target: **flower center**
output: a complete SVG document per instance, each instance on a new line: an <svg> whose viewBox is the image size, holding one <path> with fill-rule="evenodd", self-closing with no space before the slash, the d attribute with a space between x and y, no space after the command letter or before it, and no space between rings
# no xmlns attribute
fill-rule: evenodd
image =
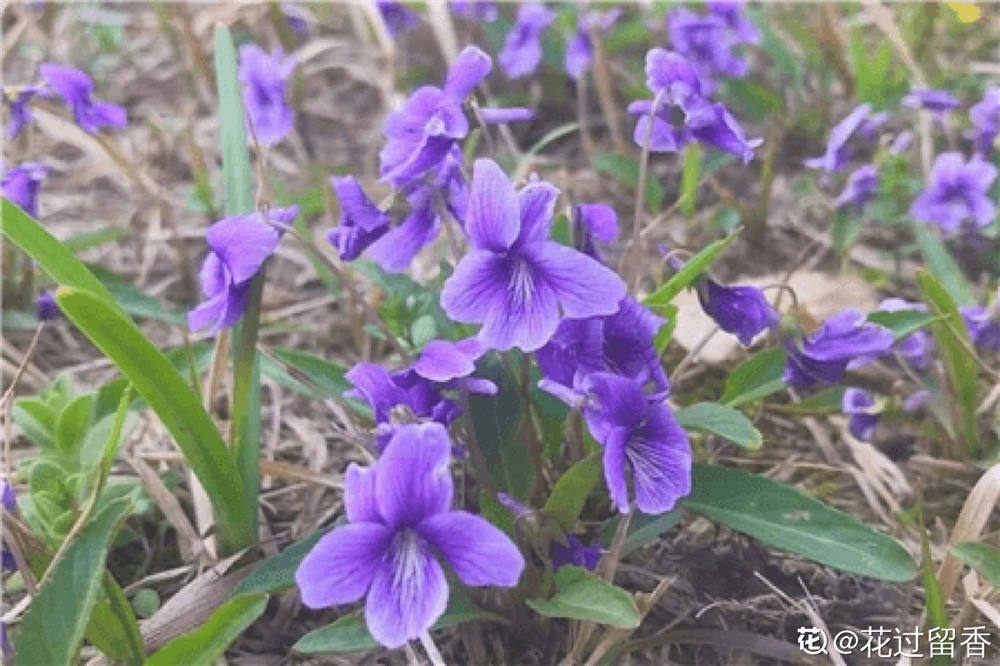
<svg viewBox="0 0 1000 666"><path fill-rule="evenodd" d="M393 562L393 588L397 590L402 594L412 594L421 589L423 585L426 555L423 540L415 531L409 528L403 528L395 538L390 551Z"/></svg>

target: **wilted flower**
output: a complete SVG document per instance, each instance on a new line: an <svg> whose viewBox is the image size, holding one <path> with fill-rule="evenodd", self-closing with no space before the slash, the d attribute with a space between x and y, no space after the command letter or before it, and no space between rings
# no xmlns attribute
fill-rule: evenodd
<svg viewBox="0 0 1000 666"><path fill-rule="evenodd" d="M852 309L846 309L826 319L818 330L797 343L790 338L786 340L787 360L784 375L785 382L797 389L805 389L817 384L833 384L840 380L847 369L861 367L872 360L889 352L894 340L893 332L879 325L866 322L864 315Z"/></svg>
<svg viewBox="0 0 1000 666"><path fill-rule="evenodd" d="M54 89L71 107L77 124L88 133L94 134L103 126L122 128L128 123L125 108L117 105L92 99L93 80L85 73L73 68L52 64L41 64L40 69L41 75L50 88Z"/></svg>
<svg viewBox="0 0 1000 666"><path fill-rule="evenodd" d="M978 348L996 351L1000 351L1000 321L995 313L982 306L962 306L958 308L965 324L972 343Z"/></svg>
<svg viewBox="0 0 1000 666"><path fill-rule="evenodd" d="M723 286L708 277L698 281L696 289L702 309L710 316L721 329L736 336L744 346L750 346L755 337L765 330L775 327L780 319L780 315L770 304L760 289L753 286Z"/></svg>
<svg viewBox="0 0 1000 666"><path fill-rule="evenodd" d="M3 196L19 206L27 213L33 217L38 217L38 206L37 201L42 182L49 172L49 166L36 162L28 162L20 165L8 171L4 174L0 188Z"/></svg>
<svg viewBox="0 0 1000 666"><path fill-rule="evenodd" d="M36 318L40 321L51 321L59 317L61 313L52 291L42 291L39 295L36 302Z"/></svg>
<svg viewBox="0 0 1000 666"><path fill-rule="evenodd" d="M40 85L31 85L22 87L11 99L4 98L8 103L10 111L10 123L8 127L8 138L12 138L16 136L24 125L33 121L34 117L28 105L29 100L37 95L42 96L46 95L45 87Z"/></svg>
<svg viewBox="0 0 1000 666"><path fill-rule="evenodd" d="M454 13L467 19L481 21L487 23L494 23L499 17L499 12L497 8L496 3L489 0L450 0L449 5Z"/></svg>
<svg viewBox="0 0 1000 666"><path fill-rule="evenodd" d="M980 228L988 226L996 217L996 206L986 193L997 175L997 167L975 155L968 163L963 162L962 154L955 152L941 153L936 159L930 173L928 184L911 205L910 214L916 219L937 224L946 234L957 231L963 222L970 218L974 226Z"/></svg>
<svg viewBox="0 0 1000 666"><path fill-rule="evenodd" d="M275 144L286 136L294 124L294 114L286 99L286 86L296 66L296 61L293 56L285 57L279 46L270 54L265 53L261 48L253 44L246 44L240 47L240 57L239 78L242 83L244 105L255 136L260 143L267 146Z"/></svg>
<svg viewBox="0 0 1000 666"><path fill-rule="evenodd" d="M861 213L874 194L879 182L879 174L877 168L873 165L865 165L853 171L849 176L843 191L834 201L834 207L838 209L848 207L852 209L857 213Z"/></svg>
<svg viewBox="0 0 1000 666"><path fill-rule="evenodd" d="M731 49L736 45L735 35L729 28L726 22L717 14L700 15L682 7L671 11L668 15L668 32L671 45L677 52L686 57L697 70L707 93L715 89L715 80L716 76L741 77L747 73L748 67L746 61L733 54Z"/></svg>
<svg viewBox="0 0 1000 666"><path fill-rule="evenodd" d="M401 32L411 29L419 24L419 19L418 15L402 3L384 0L376 0L375 3L390 35L395 38Z"/></svg>
<svg viewBox="0 0 1000 666"><path fill-rule="evenodd" d="M591 36L592 29L605 30L610 28L621 14L620 8L613 8L604 12L584 11L580 13L576 32L567 44L564 60L566 71L574 79L579 79L592 64L594 52Z"/></svg>
<svg viewBox="0 0 1000 666"><path fill-rule="evenodd" d="M880 409L874 396L864 389L852 387L846 389L842 397L842 412L849 417L848 427L852 435L859 440L866 441L870 440L879 419Z"/></svg>
<svg viewBox="0 0 1000 666"><path fill-rule="evenodd" d="M987 89L982 100L971 108L969 112L970 119L975 128L973 136L977 152L984 157L989 156L994 149L994 142L1000 131L1000 86Z"/></svg>
<svg viewBox="0 0 1000 666"><path fill-rule="evenodd" d="M386 120L385 131L388 141L380 153L382 180L399 187L410 183L431 169L440 165L458 141L467 135L470 126L461 106L472 91L492 70L492 61L486 53L474 46L467 46L457 57L450 69L443 89L429 85L418 88L397 112L390 113Z"/></svg>
<svg viewBox="0 0 1000 666"><path fill-rule="evenodd" d="M521 78L534 72L542 57L541 42L541 35L555 18L555 14L544 7L541 3L531 2L520 5L515 25L507 36L504 47L498 58L501 67L510 78Z"/></svg>
<svg viewBox="0 0 1000 666"><path fill-rule="evenodd" d="M366 469L351 463L344 474L344 504L348 522L325 534L305 557L294 574L304 604L311 609L352 603L366 596L365 615L370 634L381 644L394 649L421 635L445 612L450 588L438 558L443 559L466 586L515 586L525 565L522 554L506 534L486 520L469 512L452 510L453 481L448 467L451 441L442 425L431 424L405 426L395 434L377 463Z"/></svg>
<svg viewBox="0 0 1000 666"><path fill-rule="evenodd" d="M919 372L926 370L930 363L934 345L932 338L925 330L921 329L915 331L896 343L895 347L906 362L914 371ZM891 312L906 310L927 311L927 306L921 303L910 303L900 298L890 298L882 301L877 308L881 311Z"/></svg>
<svg viewBox="0 0 1000 666"><path fill-rule="evenodd" d="M914 89L902 99L902 105L915 109L922 109L928 111L940 122L944 122L947 112L959 106L960 102L946 90L930 89Z"/></svg>
<svg viewBox="0 0 1000 666"><path fill-rule="evenodd" d="M525 351L534 351L546 343L558 327L560 308L566 317L575 319L614 313L625 290L624 282L612 271L590 257L548 239L557 192L551 184L532 181L518 192L503 171L492 160L480 159L475 162L466 226L466 230L474 249L463 257L442 288L441 303L450 318L463 323L483 323L478 337L488 348L502 350L516 346Z"/></svg>
<svg viewBox="0 0 1000 666"><path fill-rule="evenodd" d="M735 37L737 42L750 43L758 43L761 37L760 32L756 25L744 16L742 11L743 1L709 1L705 4L713 15L722 20Z"/></svg>
<svg viewBox="0 0 1000 666"><path fill-rule="evenodd" d="M551 557L553 567L557 568L567 564L580 566L593 571L601 560L601 547L598 542L587 546L573 534L567 534L565 544L553 540L551 546Z"/></svg>
<svg viewBox="0 0 1000 666"><path fill-rule="evenodd" d="M265 262L277 248L281 234L271 223L289 225L298 213L298 205L288 207L268 210L266 222L262 212L228 217L210 226L206 232L206 241L210 250L201 269L200 278L202 291L207 300L188 312L187 320L190 330L198 330L212 325L214 331L234 325L245 312L251 283Z"/></svg>
<svg viewBox="0 0 1000 666"><path fill-rule="evenodd" d="M832 128L825 153L821 156L805 160L804 164L808 167L822 169L829 174L839 171L845 167L850 157L849 149L847 143L871 111L870 105L866 103L860 105Z"/></svg>
<svg viewBox="0 0 1000 666"><path fill-rule="evenodd" d="M367 196L353 175L341 178L333 177L330 182L339 199L341 210L340 224L327 232L327 239L338 251L341 259L348 261L355 260L373 243L387 232L391 221L389 215L378 208Z"/></svg>
<svg viewBox="0 0 1000 666"><path fill-rule="evenodd" d="M573 212L573 235L575 247L579 250L599 260L601 259L594 240L605 243L609 243L615 240L618 234L618 219L615 210L607 204L601 203L582 203L575 206Z"/></svg>

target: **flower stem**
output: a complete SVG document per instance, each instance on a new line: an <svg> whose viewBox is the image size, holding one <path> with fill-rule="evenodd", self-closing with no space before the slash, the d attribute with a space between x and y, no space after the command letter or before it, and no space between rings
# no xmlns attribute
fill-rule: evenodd
<svg viewBox="0 0 1000 666"><path fill-rule="evenodd" d="M428 630L426 630L420 634L420 641L425 651L433 666L446 666L446 663L443 658L430 635Z"/></svg>
<svg viewBox="0 0 1000 666"><path fill-rule="evenodd" d="M638 250L640 244L641 220L644 208L645 196L645 185L648 171L649 153L649 145L651 140L653 124L656 112L662 100L663 92L658 93L651 106L648 118L649 122L643 144L640 158L638 180L636 184L636 195L635 199L632 238L619 259L618 272L623 273L627 270L627 274L625 278L626 285L630 285L633 280L637 275L638 259L630 256ZM628 261L630 258L634 260L629 265Z"/></svg>

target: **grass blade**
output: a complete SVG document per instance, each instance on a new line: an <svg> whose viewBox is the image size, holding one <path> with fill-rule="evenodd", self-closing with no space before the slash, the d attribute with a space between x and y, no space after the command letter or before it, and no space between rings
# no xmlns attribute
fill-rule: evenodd
<svg viewBox="0 0 1000 666"><path fill-rule="evenodd" d="M205 623L197 629L172 640L146 660L146 666L171 666L175 664L184 664L188 666L211 666L242 633L252 623L264 612L267 602L267 595L238 596L217 609Z"/></svg>

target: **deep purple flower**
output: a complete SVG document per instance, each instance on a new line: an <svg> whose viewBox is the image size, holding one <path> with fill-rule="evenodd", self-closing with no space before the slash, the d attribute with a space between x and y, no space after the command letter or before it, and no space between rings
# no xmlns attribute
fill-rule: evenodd
<svg viewBox="0 0 1000 666"><path fill-rule="evenodd" d="M552 565L557 568L567 564L580 566L593 571L601 560L601 545L597 543L587 546L573 534L566 534L566 544L554 540L551 545L551 553Z"/></svg>
<svg viewBox="0 0 1000 666"><path fill-rule="evenodd" d="M503 108L479 108L479 116L484 124L497 124L515 122L524 122L533 120L535 116L534 111L528 108L522 107L507 107Z"/></svg>
<svg viewBox="0 0 1000 666"><path fill-rule="evenodd" d="M587 375L597 372L611 372L633 379L643 386L651 380L660 396L669 391L669 382L653 343L654 337L665 321L630 297L625 297L620 301L618 310L614 315L575 320L563 320L552 339L536 353L536 359L544 377L539 383L539 387L572 405L583 397L582 386Z"/></svg>
<svg viewBox="0 0 1000 666"><path fill-rule="evenodd" d="M38 217L38 195L42 182L49 172L49 166L36 162L29 162L20 165L8 171L4 174L0 188L2 195L20 207L27 213L33 217Z"/></svg>
<svg viewBox="0 0 1000 666"><path fill-rule="evenodd" d="M29 100L37 95L42 96L46 95L45 87L40 85L30 85L22 87L11 99L4 98L8 103L10 111L10 121L7 134L8 138L14 138L20 131L24 125L33 121L34 117L28 105Z"/></svg>
<svg viewBox="0 0 1000 666"><path fill-rule="evenodd" d="M659 397L646 394L638 381L610 373L593 373L583 383L583 390L588 399L582 410L591 433L603 448L604 475L612 501L623 514L628 512L630 503L626 477L630 471L636 503L640 511L649 514L663 513L673 508L677 500L690 492L692 455L686 431L678 424L669 407Z"/></svg>
<svg viewBox="0 0 1000 666"><path fill-rule="evenodd" d="M337 249L341 259L348 261L355 260L373 243L389 231L390 217L376 206L367 196L353 175L341 178L333 177L330 182L339 199L341 210L340 224L327 232L327 240Z"/></svg>
<svg viewBox="0 0 1000 666"><path fill-rule="evenodd" d="M624 282L612 271L589 256L548 239L557 192L548 182L532 181L518 192L504 172L492 160L480 159L474 165L466 231L474 249L463 257L442 288L441 303L449 317L462 323L483 323L478 337L488 348L502 350L518 347L525 351L534 351L546 343L556 330L561 309L564 316L575 319L614 313L625 290Z"/></svg>
<svg viewBox="0 0 1000 666"><path fill-rule="evenodd" d="M739 43L758 43L762 37L756 25L744 16L742 11L743 1L719 1L706 1L706 5L712 14L724 22Z"/></svg>
<svg viewBox="0 0 1000 666"><path fill-rule="evenodd" d="M385 131L388 141L380 153L380 173L382 180L401 187L415 180L432 168L439 166L459 140L467 135L470 126L461 106L472 91L492 70L492 61L488 55L475 46L467 46L457 57L450 69L443 89L431 85L419 87L397 112L390 113L386 120Z"/></svg>
<svg viewBox="0 0 1000 666"><path fill-rule="evenodd" d="M50 321L54 320L60 316L61 312L51 291L42 291L39 295L36 304L36 318L40 321Z"/></svg>
<svg viewBox="0 0 1000 666"><path fill-rule="evenodd" d="M913 135L911 131L903 131L896 135L889 146L889 152L896 155L902 154L907 151L912 143Z"/></svg>
<svg viewBox="0 0 1000 666"><path fill-rule="evenodd" d="M240 47L239 79L242 83L243 99L249 121L255 136L260 143L267 146L275 144L288 134L294 123L294 114L286 99L286 86L295 69L296 61L293 56L285 57L281 48L277 47L270 55L254 44L246 44Z"/></svg>
<svg viewBox="0 0 1000 666"><path fill-rule="evenodd" d="M910 368L917 372L922 372L929 367L934 347L933 338L925 331L921 329L908 335L896 343L895 347ZM890 298L882 301L877 308L881 311L890 312L908 310L926 312L927 306L921 303L910 303L900 298Z"/></svg>
<svg viewBox="0 0 1000 666"><path fill-rule="evenodd" d="M994 149L994 142L996 137L1000 132L1000 87L992 87L985 91L983 99L969 110L969 116L974 128L973 137L977 152L984 157L991 155Z"/></svg>
<svg viewBox="0 0 1000 666"><path fill-rule="evenodd" d="M436 209L434 199L435 190L425 185L417 185L409 190L406 196L411 210L398 226L394 227L375 241L369 248L369 255L387 272L397 273L404 272L418 252L437 237L441 223L441 219Z"/></svg>
<svg viewBox="0 0 1000 666"><path fill-rule="evenodd" d="M903 98L902 104L909 108L926 110L932 114L938 121L943 123L948 112L960 105L959 101L946 90L930 89L915 89Z"/></svg>
<svg viewBox="0 0 1000 666"><path fill-rule="evenodd" d="M595 29L605 31L611 27L621 14L620 8L613 8L604 12L584 11L580 14L576 31L567 44L564 61L566 71L573 79L578 80L592 64L594 51L591 39L591 31Z"/></svg>
<svg viewBox="0 0 1000 666"><path fill-rule="evenodd" d="M454 13L466 19L476 21L481 21L485 23L494 23L499 17L499 12L495 2L488 0L451 0L448 5Z"/></svg>
<svg viewBox="0 0 1000 666"><path fill-rule="evenodd" d="M847 143L871 112L871 106L866 103L858 106L847 116L832 128L825 153L821 156L805 160L804 164L811 168L823 169L826 173L832 173L842 170L849 160L850 154Z"/></svg>
<svg viewBox="0 0 1000 666"><path fill-rule="evenodd" d="M859 167L850 174L843 190L833 203L835 208L839 209L847 207L860 214L874 195L879 182L879 173L875 166L870 164Z"/></svg>
<svg viewBox="0 0 1000 666"><path fill-rule="evenodd" d="M909 213L916 219L937 224L944 233L956 232L963 222L970 218L975 227L983 228L991 224L996 216L996 206L986 193L997 175L997 167L975 155L967 164L959 152L946 152L936 158L930 174L928 184L911 205Z"/></svg>
<svg viewBox="0 0 1000 666"><path fill-rule="evenodd" d="M403 3L384 0L376 0L375 3L390 35L394 38L402 32L415 27L419 24L419 16L405 5Z"/></svg>
<svg viewBox="0 0 1000 666"><path fill-rule="evenodd" d="M201 287L206 300L188 313L187 319L190 330L199 330L212 325L214 331L234 325L245 311L251 283L265 262L277 248L281 234L272 224L289 225L298 213L298 205L288 207L268 210L266 222L262 212L227 217L211 225L206 232L206 241L210 249L200 272Z"/></svg>
<svg viewBox="0 0 1000 666"><path fill-rule="evenodd" d="M716 14L700 15L684 8L671 10L667 17L669 38L672 48L688 59L697 70L708 93L715 89L715 78L719 76L735 77L745 76L748 70L748 63L734 54L731 49L736 45L735 34L730 31L726 22Z"/></svg>
<svg viewBox="0 0 1000 666"><path fill-rule="evenodd" d="M749 347L757 335L776 326L780 319L780 315L770 304L760 289L753 286L724 286L709 278L698 281L697 290L700 304L705 313L711 317L722 330L737 336L742 345Z"/></svg>
<svg viewBox="0 0 1000 666"><path fill-rule="evenodd" d="M582 203L574 206L573 225L573 234L574 244L577 249L598 260L601 259L597 249L595 241L610 243L616 239L618 234L618 220L616 212L610 205L602 203Z"/></svg>
<svg viewBox="0 0 1000 666"><path fill-rule="evenodd" d="M450 589L438 558L442 559L465 585L510 587L516 585L525 565L522 554L505 533L484 519L468 512L452 510L453 480L448 466L451 442L445 429L438 424L408 425L397 432L376 464L366 468L351 464L344 474L344 504L348 522L325 534L302 561L294 575L304 604L311 609L352 603L366 596L365 615L370 634L380 643L393 649L423 634L445 610Z"/></svg>
<svg viewBox="0 0 1000 666"><path fill-rule="evenodd" d="M965 324L972 343L978 348L996 351L1000 351L1000 320L997 315L986 308L981 306L962 306L958 308Z"/></svg>
<svg viewBox="0 0 1000 666"><path fill-rule="evenodd" d="M529 2L520 5L517 16L516 23L506 38L504 47L498 58L500 65L508 77L516 79L527 76L534 72L542 58L541 35L554 19L555 14L544 7L541 3Z"/></svg>
<svg viewBox="0 0 1000 666"><path fill-rule="evenodd" d="M124 107L92 99L93 80L85 73L73 68L52 64L41 64L40 69L41 75L50 88L54 89L71 107L77 124L88 133L95 134L103 125L118 128L126 127L127 117Z"/></svg>
<svg viewBox="0 0 1000 666"><path fill-rule="evenodd" d="M863 441L869 441L873 434L879 418L880 409L874 396L864 389L850 387L845 390L842 399L842 412L850 417L848 425L851 434L856 438Z"/></svg>
<svg viewBox="0 0 1000 666"><path fill-rule="evenodd" d="M797 389L805 389L817 384L833 384L840 380L847 369L860 367L870 361L889 352L894 340L893 332L879 325L867 322L863 314L851 309L846 309L826 319L818 330L797 343L788 338L785 345L788 354L784 375L785 382Z"/></svg>
<svg viewBox="0 0 1000 666"><path fill-rule="evenodd" d="M15 509L16 499L16 492L13 486L5 479L0 481L0 502L9 513Z"/></svg>

